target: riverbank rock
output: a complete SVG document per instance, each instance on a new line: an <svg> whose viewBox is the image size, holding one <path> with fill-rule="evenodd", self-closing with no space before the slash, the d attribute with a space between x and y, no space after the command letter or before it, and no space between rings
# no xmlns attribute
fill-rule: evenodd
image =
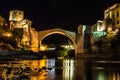
<svg viewBox="0 0 120 80"><path fill-rule="evenodd" d="M34 52L30 50L16 50L12 51L0 51L0 60L27 60L38 59L42 58L42 55L39 53Z"/></svg>

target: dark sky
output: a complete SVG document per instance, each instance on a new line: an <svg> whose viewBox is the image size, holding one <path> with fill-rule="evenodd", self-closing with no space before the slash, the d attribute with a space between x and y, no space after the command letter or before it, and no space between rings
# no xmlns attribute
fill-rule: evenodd
<svg viewBox="0 0 120 80"><path fill-rule="evenodd" d="M0 13L7 21L9 17L9 11L15 9L23 10L25 14L25 18L29 19L29 20L33 21L33 27L35 27L37 29L41 30L54 28L56 27L65 29L73 31L74 30L76 30L79 24L84 24L91 25L97 22L98 19L102 20L103 18L103 11L109 7L110 6L118 2L120 2L120 0L1 0L0 3Z"/></svg>

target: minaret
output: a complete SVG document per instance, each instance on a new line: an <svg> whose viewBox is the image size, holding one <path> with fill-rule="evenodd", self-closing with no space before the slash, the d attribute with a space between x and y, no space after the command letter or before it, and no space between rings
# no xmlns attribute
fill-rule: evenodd
<svg viewBox="0 0 120 80"><path fill-rule="evenodd" d="M20 28L22 27L18 24L20 24L20 20L21 22L24 18L24 12L20 10L11 10L9 13L9 17L10 25L10 29L13 30L15 28Z"/></svg>

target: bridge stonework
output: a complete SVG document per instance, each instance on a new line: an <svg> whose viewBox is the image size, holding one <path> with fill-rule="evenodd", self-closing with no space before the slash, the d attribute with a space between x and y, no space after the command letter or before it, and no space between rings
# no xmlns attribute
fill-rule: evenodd
<svg viewBox="0 0 120 80"><path fill-rule="evenodd" d="M40 51L40 47L42 46L42 40L46 37L50 35L58 33L56 34L60 34L67 37L68 38L72 41L75 48L75 56L78 57L78 55L84 53L83 44L84 46L84 37L83 39L84 35L83 37L82 27L79 27L78 33L69 31L68 30L64 30L59 28L57 28L46 30L40 31L36 31L33 29L30 30L31 36L31 50L36 51Z"/></svg>
<svg viewBox="0 0 120 80"><path fill-rule="evenodd" d="M77 43L77 49L76 47L77 52L75 54L76 58L77 56L78 58L79 54L83 54L84 52L84 29L82 25L79 25L78 27L77 40L76 45Z"/></svg>
<svg viewBox="0 0 120 80"><path fill-rule="evenodd" d="M57 33L67 37L72 41L75 47L75 49L76 49L77 45L76 44L76 33L74 32L72 32L65 30L57 28L55 28L53 29L41 31L39 31L38 38L40 47L42 43L42 40L46 37L50 35L55 34ZM76 51L76 50L75 50L75 51Z"/></svg>

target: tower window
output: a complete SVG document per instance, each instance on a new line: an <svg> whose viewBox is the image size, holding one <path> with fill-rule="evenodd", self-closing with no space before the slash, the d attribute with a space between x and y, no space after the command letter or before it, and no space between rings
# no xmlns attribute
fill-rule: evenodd
<svg viewBox="0 0 120 80"><path fill-rule="evenodd" d="M19 12L19 15L21 15L21 12Z"/></svg>

